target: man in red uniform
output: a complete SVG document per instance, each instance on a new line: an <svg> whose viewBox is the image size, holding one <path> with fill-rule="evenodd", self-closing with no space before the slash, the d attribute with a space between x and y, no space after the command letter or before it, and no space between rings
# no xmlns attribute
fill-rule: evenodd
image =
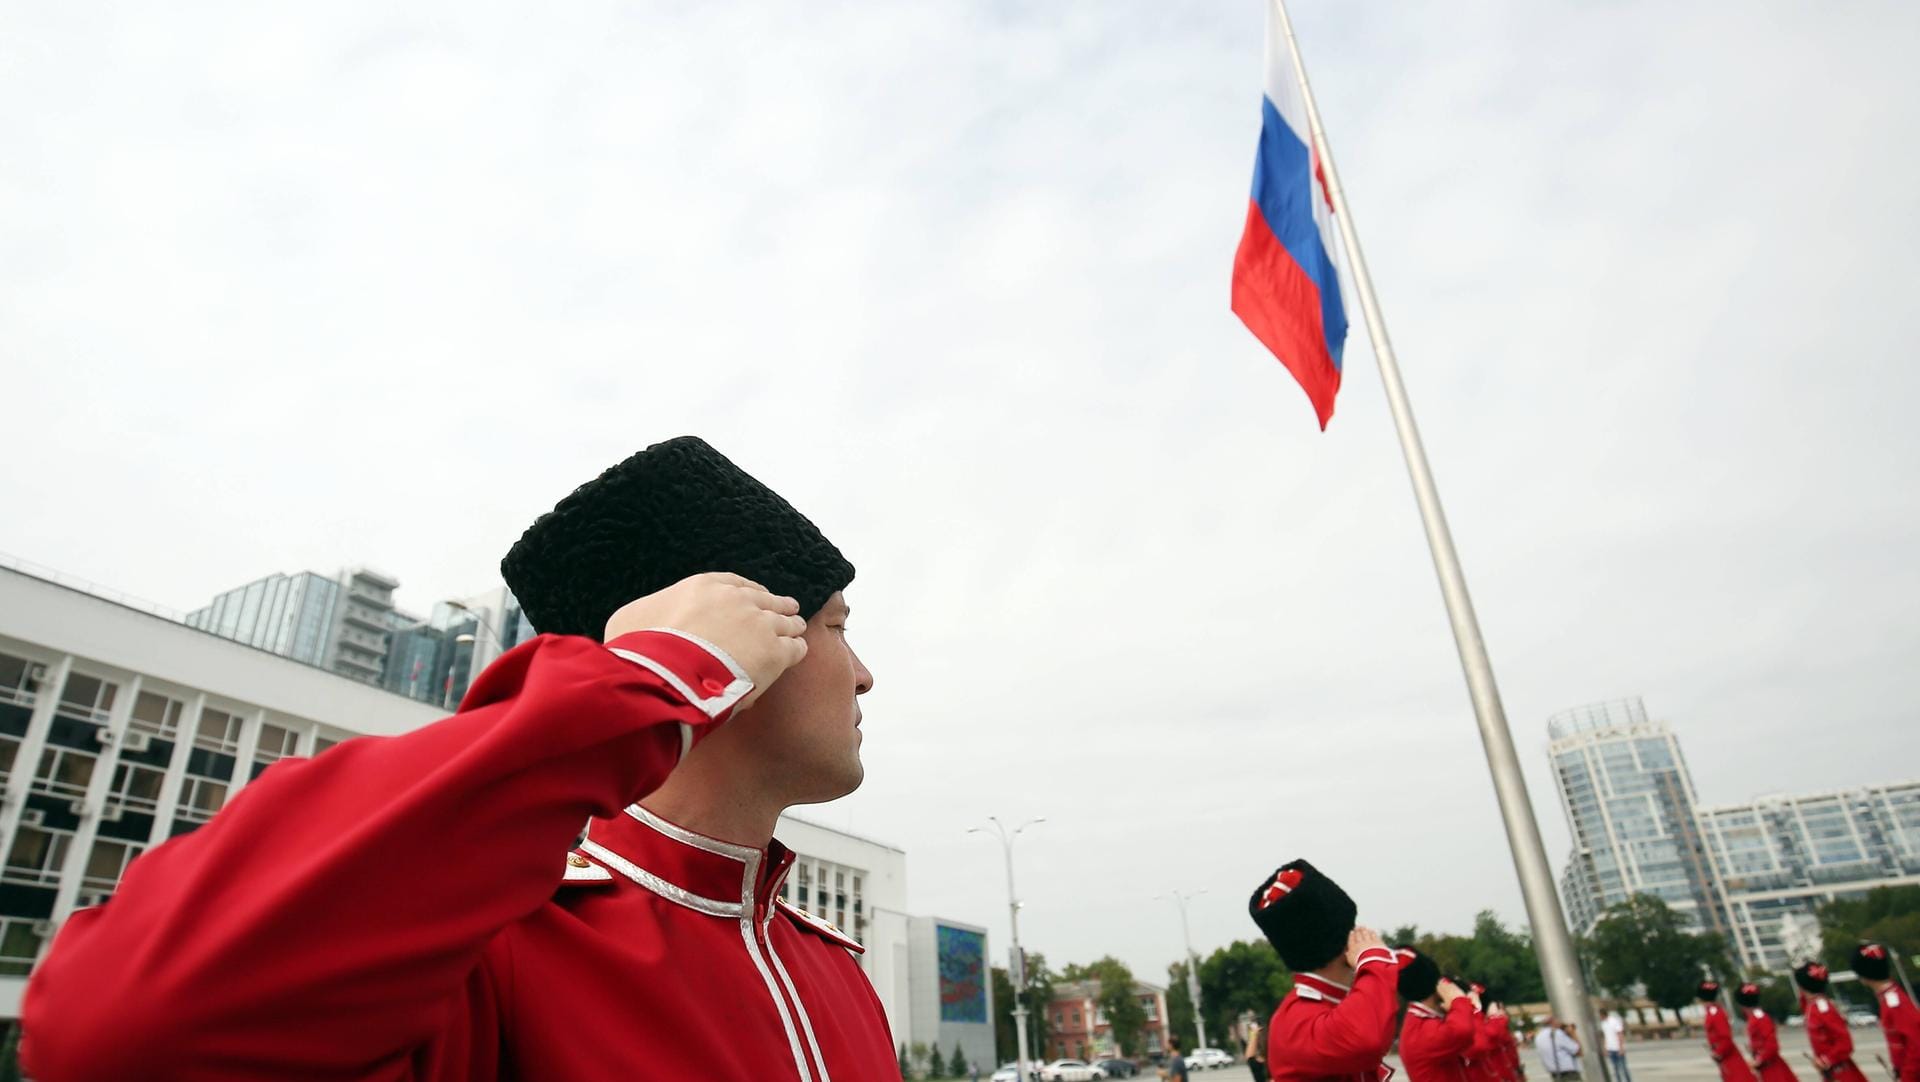
<svg viewBox="0 0 1920 1082"><path fill-rule="evenodd" d="M1744 983L1735 991L1735 999L1745 1017L1749 1047L1753 1060L1753 1066L1762 1082L1798 1082L1797 1076L1780 1056L1777 1028L1773 1019L1760 1006L1760 990L1758 984Z"/></svg>
<svg viewBox="0 0 1920 1082"><path fill-rule="evenodd" d="M1880 1024L1888 1042L1893 1068L1899 1082L1920 1082L1920 1009L1916 1009L1910 994L1895 978L1890 948L1881 943L1862 943L1852 953L1851 962L1853 970L1874 994L1878 1007Z"/></svg>
<svg viewBox="0 0 1920 1082"><path fill-rule="evenodd" d="M1396 956L1371 929L1355 926L1356 905L1340 887L1306 861L1298 859L1280 867L1253 892L1248 911L1296 978L1293 988L1276 1009L1268 1029L1268 1067L1273 1082L1308 1082L1312 1080L1349 1080L1353 1082L1383 1082L1392 1072L1382 1063L1393 1042L1395 1016L1398 1012Z"/></svg>
<svg viewBox="0 0 1920 1082"><path fill-rule="evenodd" d="M1719 1068L1723 1082L1756 1082L1755 1076L1735 1044L1728 1015L1720 1005L1720 984L1710 980L1701 983L1697 989L1697 997L1702 1004L1704 1013L1703 1026L1710 1052Z"/></svg>
<svg viewBox="0 0 1920 1082"><path fill-rule="evenodd" d="M1469 1073L1481 1082L1508 1082L1512 1077L1512 1066L1515 1050L1503 1010L1484 1010L1477 1013L1475 1042L1467 1053ZM1486 1002L1488 994L1486 986L1476 981L1465 985L1477 1006Z"/></svg>
<svg viewBox="0 0 1920 1082"><path fill-rule="evenodd" d="M1400 966L1396 990L1407 1005L1398 1042L1399 1056L1411 1082L1473 1082L1475 1076L1468 1066L1469 1052L1484 1039L1480 1016L1473 994L1463 992L1454 981L1442 977L1434 960L1413 948L1403 947L1395 950Z"/></svg>
<svg viewBox="0 0 1920 1082"><path fill-rule="evenodd" d="M1830 978L1827 967L1818 963L1806 963L1792 971L1800 993L1800 1003L1816 1066L1828 1082L1867 1082L1866 1077L1853 1062L1853 1044L1849 1027L1841 1010L1837 1009L1827 994Z"/></svg>
<svg viewBox="0 0 1920 1082"><path fill-rule="evenodd" d="M873 681L844 639L851 566L809 520L703 442L683 438L648 448L574 492L528 530L503 562L503 573L541 636L506 653L480 676L456 715L401 737L352 739L309 761L281 761L248 786L208 824L139 858L108 905L77 912L61 931L24 995L25 1064L40 1082L255 1080L441 1082L899 1079L889 1026L847 936L778 900L792 855L770 836L781 809L844 795L861 781L858 697Z"/></svg>

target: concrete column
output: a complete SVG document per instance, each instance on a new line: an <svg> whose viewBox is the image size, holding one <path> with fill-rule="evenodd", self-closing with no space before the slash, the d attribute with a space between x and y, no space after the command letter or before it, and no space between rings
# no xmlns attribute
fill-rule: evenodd
<svg viewBox="0 0 1920 1082"><path fill-rule="evenodd" d="M63 655L49 667L48 677L37 696L27 731L18 752L0 813L0 862L11 852L25 805L25 800L46 745L47 736L65 684L72 670L73 656Z"/></svg>
<svg viewBox="0 0 1920 1082"><path fill-rule="evenodd" d="M70 844L59 880L52 919L56 928L68 917L76 906L86 866L98 835L99 819L118 759L120 746L130 720L132 708L142 686L143 676L135 674L116 694L115 705L110 711L107 726L108 741L101 748L83 801L84 809L80 816L76 833Z"/></svg>
<svg viewBox="0 0 1920 1082"><path fill-rule="evenodd" d="M158 797L153 831L149 840L150 845L158 844L168 839L175 817L175 812L184 784L186 766L207 700L206 694L200 691L183 708L173 750Z"/></svg>

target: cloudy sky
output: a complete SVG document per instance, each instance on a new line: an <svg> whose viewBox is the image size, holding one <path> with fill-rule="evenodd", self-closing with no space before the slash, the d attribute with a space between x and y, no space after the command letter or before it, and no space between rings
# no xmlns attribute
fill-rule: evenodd
<svg viewBox="0 0 1920 1082"><path fill-rule="evenodd" d="M1261 83L1263 4L1165 5L1116 0L612 4L12 5L0 19L0 509L0 550L182 609L263 573L367 563L400 577L407 606L485 589L518 530L577 482L652 440L698 432L807 510L856 562L854 638L879 679L867 705L868 786L811 816L906 847L914 909L1006 928L998 849L964 830L989 815L1049 817L1018 848L1027 942L1058 962L1112 953L1157 976L1181 949L1169 888L1192 889L1196 947L1254 935L1243 899L1278 861L1307 854L1357 894L1365 921L1463 929L1480 907L1523 915L1476 732L1368 344L1356 330L1332 429L1227 310L1228 270L1246 205ZM1297 3L1296 22L1476 598L1556 866L1567 838L1542 755L1550 712L1631 694L1678 727L1706 802L1920 775L1920 456L1912 343L1920 337L1920 100L1912 84L1920 8L1908 3Z"/></svg>

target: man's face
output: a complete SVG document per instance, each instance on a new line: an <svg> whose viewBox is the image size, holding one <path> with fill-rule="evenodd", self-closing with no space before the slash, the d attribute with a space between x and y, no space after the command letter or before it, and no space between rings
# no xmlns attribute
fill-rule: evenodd
<svg viewBox="0 0 1920 1082"><path fill-rule="evenodd" d="M849 607L841 593L835 593L809 621L804 637L809 651L801 662L781 675L747 711L726 726L743 729L743 747L752 747L763 784L781 790L791 804L828 802L857 789L865 773L859 756L861 711L857 698L872 688L873 678L846 640Z"/></svg>

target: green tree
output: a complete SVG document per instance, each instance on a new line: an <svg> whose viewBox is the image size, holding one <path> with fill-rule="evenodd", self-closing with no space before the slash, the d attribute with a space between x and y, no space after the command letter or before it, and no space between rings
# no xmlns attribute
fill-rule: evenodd
<svg viewBox="0 0 1920 1082"><path fill-rule="evenodd" d="M1824 960L1835 970L1848 968L1852 949L1864 939L1886 943L1908 966L1920 955L1920 886L1876 887L1859 899L1838 899L1821 906L1816 913L1821 925Z"/></svg>
<svg viewBox="0 0 1920 1082"><path fill-rule="evenodd" d="M1201 962L1198 970L1204 1018L1209 1035L1226 1033L1234 1020L1244 1013L1251 1013L1264 1027L1280 1000L1292 989L1293 978L1269 942L1261 940L1238 941L1216 950Z"/></svg>
<svg viewBox="0 0 1920 1082"><path fill-rule="evenodd" d="M929 1049L925 1043L915 1041L909 1047L909 1059L914 1068L913 1077L925 1078L930 1076L926 1072L929 1056ZM933 1054L937 1056L937 1049Z"/></svg>
<svg viewBox="0 0 1920 1082"><path fill-rule="evenodd" d="M1180 1041L1183 1048L1192 1051L1192 1036L1194 1032L1194 1010L1187 983L1188 963L1183 960L1170 964L1168 972L1167 1007L1168 1012L1166 1033Z"/></svg>
<svg viewBox="0 0 1920 1082"><path fill-rule="evenodd" d="M1656 896L1637 894L1606 909L1582 946L1592 965L1594 979L1606 992L1625 997L1637 987L1660 1008L1675 1011L1690 1004L1704 968L1730 977L1734 971L1727 962L1725 942L1719 936L1689 932L1684 918Z"/></svg>
<svg viewBox="0 0 1920 1082"><path fill-rule="evenodd" d="M1006 1062L1015 1059L1016 1033L1013 1011L1015 1000L1013 987L1005 967L991 967L991 973L994 1015L995 1052L996 1062Z"/></svg>
<svg viewBox="0 0 1920 1082"><path fill-rule="evenodd" d="M969 1068L968 1062L959 1043L956 1042L948 1062L948 1071L955 1078L963 1078L967 1076Z"/></svg>
<svg viewBox="0 0 1920 1082"><path fill-rule="evenodd" d="M902 1077L907 1078L912 1077L913 1065L907 1044L903 1041L898 1048L898 1063Z"/></svg>
<svg viewBox="0 0 1920 1082"><path fill-rule="evenodd" d="M20 1036L20 1026L18 1022L8 1024L4 1045L0 1050L0 1082L20 1082L22 1076L18 1062L18 1048Z"/></svg>
<svg viewBox="0 0 1920 1082"><path fill-rule="evenodd" d="M1460 945L1460 957L1456 959L1455 972L1467 979L1484 983L1497 998L1510 1003L1538 1002L1547 998L1538 958L1528 935L1508 929L1490 909L1477 914L1472 935ZM1439 960L1442 954L1431 952Z"/></svg>
<svg viewBox="0 0 1920 1082"><path fill-rule="evenodd" d="M1027 955L1027 984L1016 999L1027 1007L1028 1052L1037 1049L1044 1053L1049 1037L1049 1008L1052 1003L1057 976L1047 967L1043 954L1030 951ZM1013 1011L1016 998L1011 980L1005 967L993 967L992 972L994 1001L996 1054L1002 1062L1015 1059L1016 1031Z"/></svg>
<svg viewBox="0 0 1920 1082"><path fill-rule="evenodd" d="M1111 956L1106 956L1081 969L1087 979L1097 981L1099 986L1097 1008L1104 1014L1112 1036L1123 1056L1138 1052L1146 1021L1146 1011L1135 992L1136 981L1128 966ZM1079 967L1069 966L1067 970L1072 971Z"/></svg>

